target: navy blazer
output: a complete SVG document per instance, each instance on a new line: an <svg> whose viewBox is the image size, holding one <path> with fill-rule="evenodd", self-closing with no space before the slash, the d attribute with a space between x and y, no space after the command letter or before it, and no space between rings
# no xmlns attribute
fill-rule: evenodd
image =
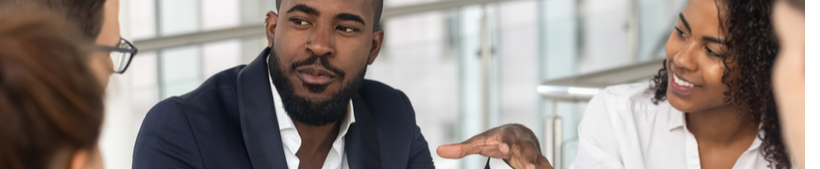
<svg viewBox="0 0 820 169"><path fill-rule="evenodd" d="M266 59L270 51L269 47L247 66L242 65L221 72L211 77L195 90L181 96L168 98L155 105L147 114L139 131L134 149L132 165L134 169L163 169L168 168L225 169L229 168L280 169L287 168L282 142L274 109L270 84L268 78ZM413 108L405 94L382 83L365 79L360 89L352 98L356 122L351 125L345 139L345 151L351 169L372 168L400 169L405 168L434 168L431 154L416 122Z"/></svg>

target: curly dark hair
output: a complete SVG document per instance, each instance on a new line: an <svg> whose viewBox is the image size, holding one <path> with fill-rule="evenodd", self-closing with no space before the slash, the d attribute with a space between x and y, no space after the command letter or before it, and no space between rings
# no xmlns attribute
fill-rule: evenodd
<svg viewBox="0 0 820 169"><path fill-rule="evenodd" d="M719 28L728 32L726 49L736 57L724 57L720 59L726 68L721 82L727 85L729 90L723 93L725 97L724 102L739 108L744 106L754 121L762 123L761 129L766 133L757 136L763 140L761 147L761 153L770 163L769 167L779 169L786 169L791 168L790 158L786 151L778 118L777 109L772 92L771 79L771 69L780 46L773 32L773 26L770 19L774 0L723 0L725 6L717 11L727 11L728 18L720 20L724 24ZM654 96L652 100L655 104L666 99L668 79L666 60L663 67L653 79L650 91L654 90ZM736 63L738 67L728 67L729 63ZM731 79L733 73L739 76Z"/></svg>

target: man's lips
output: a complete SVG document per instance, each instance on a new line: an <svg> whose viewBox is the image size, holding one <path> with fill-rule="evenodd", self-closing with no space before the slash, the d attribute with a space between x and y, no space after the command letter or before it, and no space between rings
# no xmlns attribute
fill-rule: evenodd
<svg viewBox="0 0 820 169"><path fill-rule="evenodd" d="M337 75L336 74L318 65L307 65L309 66L304 66L296 68L295 71L297 75L304 83L316 85L321 85L328 84L337 79Z"/></svg>

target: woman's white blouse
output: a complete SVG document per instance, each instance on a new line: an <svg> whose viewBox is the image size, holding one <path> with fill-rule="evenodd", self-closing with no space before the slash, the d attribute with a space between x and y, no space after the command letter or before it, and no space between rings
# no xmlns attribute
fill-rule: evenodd
<svg viewBox="0 0 820 169"><path fill-rule="evenodd" d="M683 113L671 107L669 103L665 101L655 105L651 101L654 92L648 92L649 82L610 86L598 93L588 104L578 128L579 141L578 154L575 160L576 169L701 169L698 149L698 144L694 136L687 129ZM756 138L748 150L743 153L735 163L733 169L761 169L768 168L769 163L761 154L759 148L762 142L759 138Z"/></svg>

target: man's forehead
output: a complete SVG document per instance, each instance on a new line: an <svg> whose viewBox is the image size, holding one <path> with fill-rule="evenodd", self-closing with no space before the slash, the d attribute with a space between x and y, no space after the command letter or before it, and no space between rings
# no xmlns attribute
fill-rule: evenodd
<svg viewBox="0 0 820 169"><path fill-rule="evenodd" d="M327 14L348 13L366 15L370 17L373 17L375 11L373 9L373 0L282 0L279 8L280 14L284 11L287 11L294 6L299 4L303 4L309 7L311 7L317 10L321 13L324 11L331 12Z"/></svg>

